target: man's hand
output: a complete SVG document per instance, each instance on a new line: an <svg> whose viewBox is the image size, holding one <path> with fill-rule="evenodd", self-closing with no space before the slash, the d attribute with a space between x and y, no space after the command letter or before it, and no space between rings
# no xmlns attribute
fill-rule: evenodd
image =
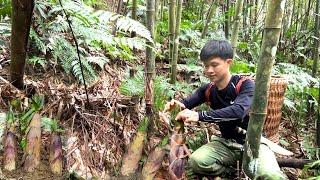
<svg viewBox="0 0 320 180"><path fill-rule="evenodd" d="M187 123L190 123L199 121L199 116L198 112L193 111L188 109L186 109L182 111L178 113L178 114L175 119L177 120L181 120Z"/></svg>
<svg viewBox="0 0 320 180"><path fill-rule="evenodd" d="M182 109L185 109L185 105L182 103L176 100L173 99L165 105L163 112L169 112L173 110L174 108L178 106L179 107Z"/></svg>

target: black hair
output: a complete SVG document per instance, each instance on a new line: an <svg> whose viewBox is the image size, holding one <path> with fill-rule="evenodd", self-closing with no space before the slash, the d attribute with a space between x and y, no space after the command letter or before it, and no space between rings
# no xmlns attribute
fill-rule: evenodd
<svg viewBox="0 0 320 180"><path fill-rule="evenodd" d="M233 58L233 49L231 45L228 41L224 40L210 40L205 44L200 53L200 60L204 62L216 57L219 57L224 60Z"/></svg>

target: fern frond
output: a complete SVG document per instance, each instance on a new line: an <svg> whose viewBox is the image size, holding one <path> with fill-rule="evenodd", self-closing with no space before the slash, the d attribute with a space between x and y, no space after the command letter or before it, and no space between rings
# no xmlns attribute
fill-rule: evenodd
<svg viewBox="0 0 320 180"><path fill-rule="evenodd" d="M109 62L109 59L104 57L87 57L87 61L91 63L97 64L101 69L103 69L105 64Z"/></svg>
<svg viewBox="0 0 320 180"><path fill-rule="evenodd" d="M95 71L90 64L86 60L82 58L81 63L83 67L84 79L85 77L86 82L91 82L97 78ZM72 62L72 72L77 78L81 83L84 83L82 74L81 69L80 62L77 60Z"/></svg>
<svg viewBox="0 0 320 180"><path fill-rule="evenodd" d="M33 28L31 28L30 31L30 39L33 40L34 44L35 42L35 45L39 51L40 51L44 54L46 54L46 48L47 48L41 37L35 32Z"/></svg>
<svg viewBox="0 0 320 180"><path fill-rule="evenodd" d="M33 65L34 66L39 65L43 68L45 68L47 63L45 58L41 57L37 57L35 56L33 57L29 59L28 58L28 63Z"/></svg>
<svg viewBox="0 0 320 180"><path fill-rule="evenodd" d="M122 82L119 88L120 93L121 93L128 96L136 96L143 97L144 95L144 77L143 72L142 70L138 70L137 74L132 78L128 78Z"/></svg>
<svg viewBox="0 0 320 180"><path fill-rule="evenodd" d="M150 42L154 43L154 42L151 36L150 32L144 25L139 22L132 19L128 17L122 16L120 16L117 20L117 21L116 25L117 29L123 30L124 32L128 32L127 31L131 33L134 32L138 35L146 39Z"/></svg>
<svg viewBox="0 0 320 180"><path fill-rule="evenodd" d="M135 37L135 38L118 37L117 37L114 37L113 40L121 47L125 46L130 48L132 51L134 48L140 50L144 50L146 44L145 43L142 39L138 38Z"/></svg>

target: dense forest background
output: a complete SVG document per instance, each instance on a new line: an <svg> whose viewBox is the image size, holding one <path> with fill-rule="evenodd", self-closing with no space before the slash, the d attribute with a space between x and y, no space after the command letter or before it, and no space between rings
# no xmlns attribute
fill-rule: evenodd
<svg viewBox="0 0 320 180"><path fill-rule="evenodd" d="M180 99L188 95L199 86L210 81L203 74L203 67L199 59L199 53L204 44L210 39L228 39L235 48L234 62L231 71L235 74L255 74L260 54L268 3L273 1L259 0L185 0L158 0L154 1L140 0L62 0L35 0L32 12L30 28L22 25L17 29L26 30L28 36L13 35L13 18L28 12L24 9L14 8L13 4L21 1L0 0L0 111L13 115L9 124L14 124L18 142L18 160L22 158L24 150L28 147L27 130L33 114L38 112L41 116L41 168L36 171L39 177L58 177L47 173L49 167L48 148L51 134L61 134L63 147L63 168L58 178L79 177L86 178L119 176L127 174L123 166L122 157L126 158L127 150L135 135L141 135L139 144L134 148L137 164L130 168L140 172L153 148L165 146L168 129L162 125L157 114L163 109L166 102L173 98ZM288 85L286 90L279 133L279 144L293 152L295 158L313 161L303 168L282 168L290 179L319 178L320 168L319 154L320 136L319 103L320 99L319 54L319 0L286 0L275 62L272 71L273 76L281 75L287 79ZM193 150L208 141L210 135L218 133L217 126L210 124L203 124L193 128L186 127L187 141L188 147ZM17 160L17 171L0 173L2 177L24 177L32 179L33 175L23 175L22 164ZM165 177L168 162L157 162L160 167L157 177ZM27 45L25 63L19 54L24 52L15 49L26 42ZM0 118L2 135L8 125L8 118ZM9 83L15 77L23 77L22 86ZM144 116L151 116L152 122L146 122ZM17 66L13 67L13 60Z"/></svg>

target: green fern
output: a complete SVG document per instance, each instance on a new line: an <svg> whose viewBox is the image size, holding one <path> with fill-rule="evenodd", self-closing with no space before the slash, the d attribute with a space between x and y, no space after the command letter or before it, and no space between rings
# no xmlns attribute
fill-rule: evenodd
<svg viewBox="0 0 320 180"><path fill-rule="evenodd" d="M172 98L176 92L176 87L169 83L168 84L168 79L162 76L157 76L154 81L154 106L156 110L162 110L164 106L168 100ZM145 88L144 75L143 68L141 67L137 67L138 71L136 75L132 78L128 78L122 82L119 89L122 94L129 96L136 96L143 97L144 95L144 86Z"/></svg>
<svg viewBox="0 0 320 180"><path fill-rule="evenodd" d="M132 51L134 49L143 50L146 46L146 41L152 41L151 36L149 31L142 24L127 17L111 12L100 10L97 11L90 7L79 1L63 0L62 3L72 23L72 27L78 42L81 53L85 77L92 80L96 78L96 73L93 64L97 65L102 69L108 59L101 57L90 57L90 53L101 54L101 51L105 51L111 58L131 61L136 59ZM73 41L70 34L70 29L66 20L66 17L60 4L56 1L50 1L40 0L36 2L35 11L36 22L38 29L30 32L31 39L35 47L44 54L51 52L53 57L62 67L66 73L74 75L81 82L83 81L80 66L75 48L72 42ZM130 32L135 32L138 36L132 39L128 36ZM111 34L114 25L118 31L117 36Z"/></svg>
<svg viewBox="0 0 320 180"><path fill-rule="evenodd" d="M47 63L45 59L46 58L41 57L37 57L35 56L33 57L29 59L28 58L28 63L33 65L34 66L40 65L42 68L45 68Z"/></svg>
<svg viewBox="0 0 320 180"><path fill-rule="evenodd" d="M102 69L104 69L104 65L109 62L109 59L108 58L95 56L93 57L92 55L91 57L87 57L87 60L89 63L96 64Z"/></svg>
<svg viewBox="0 0 320 180"><path fill-rule="evenodd" d="M43 40L42 41L42 37L41 37L34 31L35 30L31 28L30 31L30 36L29 34L31 41L31 43L35 43L34 44L37 48L38 50L44 54L46 54L47 47L46 46Z"/></svg>
<svg viewBox="0 0 320 180"><path fill-rule="evenodd" d="M71 73L76 76L79 81L83 83L83 77L81 72L81 68L75 48L68 41L63 38L56 37L54 40L55 44L53 46L53 56L57 61L61 62L62 66L66 73ZM95 71L85 58L81 57L81 62L82 62L85 80L87 80L90 82L95 79L96 79L96 75ZM63 57L63 59L60 58Z"/></svg>
<svg viewBox="0 0 320 180"><path fill-rule="evenodd" d="M144 77L143 72L141 68L138 68L137 74L132 78L128 78L122 82L119 88L120 93L121 93L127 96L134 96L143 97L144 95Z"/></svg>

